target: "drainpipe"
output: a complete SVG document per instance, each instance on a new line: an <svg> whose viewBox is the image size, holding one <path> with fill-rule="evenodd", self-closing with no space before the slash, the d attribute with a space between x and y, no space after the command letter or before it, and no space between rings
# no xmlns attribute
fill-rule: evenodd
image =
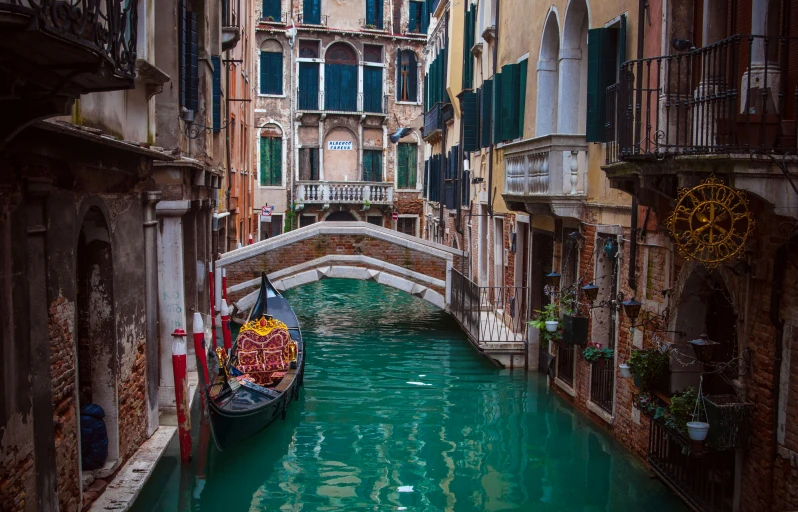
<svg viewBox="0 0 798 512"><path fill-rule="evenodd" d="M459 186L455 190L457 197L455 198L457 209L455 220L455 231L463 237L463 246L465 246L465 238L464 231L461 225L462 195L462 191L464 175L464 162L466 153L464 147L464 122L462 103L462 96L465 91L462 91L460 97L460 104L461 118L459 139L460 143L460 149L457 162L458 182ZM466 55L470 54L470 49L465 47L465 30L463 37L464 43L463 49L464 53L464 62ZM468 1L464 1L463 5L464 21L467 16ZM461 258L461 273L465 275L464 266L465 268L465 258Z"/></svg>
<svg viewBox="0 0 798 512"><path fill-rule="evenodd" d="M492 64L493 72L492 76L495 86L495 78L497 74L498 67L497 66L498 48L500 29L500 6L501 2L496 0L495 27L495 31L492 60ZM496 141L493 142L490 147L489 171L488 182L488 202L487 207L488 213L492 218L493 214L493 196L492 192L493 184L494 152ZM494 127L497 114L495 110L495 101L492 110L493 116L491 126L491 138L495 132ZM495 95L495 87L494 89L494 97Z"/></svg>
<svg viewBox="0 0 798 512"><path fill-rule="evenodd" d="M442 127L441 158L442 164L439 179L439 191L440 195L439 200L439 243L443 244L445 231L444 214L445 183L444 176L447 163L446 148L446 134L447 132L445 124ZM447 11L444 21L444 40L448 42L448 29L449 15ZM443 124L443 115L441 110L441 121ZM450 63L447 55L447 68Z"/></svg>
<svg viewBox="0 0 798 512"><path fill-rule="evenodd" d="M636 194L632 194L631 226L630 257L628 276L628 286L636 293L636 261L638 241L638 199ZM638 23L637 50L637 59L643 59L644 55L645 21L645 15L647 7L647 0L639 0L638 7ZM641 100L640 97L642 90L642 73L638 73L637 80L637 104L639 105ZM635 122L635 140L639 140L640 126L641 119L638 117Z"/></svg>
<svg viewBox="0 0 798 512"><path fill-rule="evenodd" d="M230 146L230 99L231 95L230 86L229 68L231 59L230 50L225 52L225 58L221 59L225 72L225 126L224 130L225 134L226 171L228 182L228 186L226 192L226 202L228 213L230 210L230 205L232 181ZM212 267L219 251L218 230L218 222L217 220L216 233L212 235L212 252L210 260ZM229 217L226 223L225 235L229 240ZM213 227L213 218L212 220L212 229ZM224 63L225 60L229 62Z"/></svg>

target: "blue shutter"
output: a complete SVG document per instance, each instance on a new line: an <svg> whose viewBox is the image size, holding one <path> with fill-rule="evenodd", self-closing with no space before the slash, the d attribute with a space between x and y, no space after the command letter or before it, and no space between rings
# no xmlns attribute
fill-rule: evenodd
<svg viewBox="0 0 798 512"><path fill-rule="evenodd" d="M419 4L411 1L409 4L409 6L408 32L413 33L420 30L420 24L418 18L418 8Z"/></svg>
<svg viewBox="0 0 798 512"><path fill-rule="evenodd" d="M221 130L221 105L222 101L221 94L221 86L222 66L220 56L211 55L211 60L213 67L212 89L213 111L213 121L212 128L214 133L219 133Z"/></svg>
<svg viewBox="0 0 798 512"><path fill-rule="evenodd" d="M199 110L199 61L198 57L199 53L198 48L198 14L191 12L187 12L188 22L188 73L188 87L187 108L196 112Z"/></svg>
<svg viewBox="0 0 798 512"><path fill-rule="evenodd" d="M426 34L428 30L429 24L430 15L428 5L429 4L425 2L421 7L422 12L421 31L422 33Z"/></svg>
<svg viewBox="0 0 798 512"><path fill-rule="evenodd" d="M353 65L337 64L325 64L325 109L336 111L355 112L357 109L357 92L358 88L357 77L357 66Z"/></svg>
<svg viewBox="0 0 798 512"><path fill-rule="evenodd" d="M418 102L418 65L415 53L410 51L411 55L409 62L408 79L407 78L408 89L408 100L414 102Z"/></svg>
<svg viewBox="0 0 798 512"><path fill-rule="evenodd" d="M364 99L363 110L366 112L374 112L381 113L383 109L382 106L382 67L364 66L363 71L363 85Z"/></svg>
<svg viewBox="0 0 798 512"><path fill-rule="evenodd" d="M263 0L262 19L268 19L271 17L273 21L281 21L281 0Z"/></svg>
<svg viewBox="0 0 798 512"><path fill-rule="evenodd" d="M274 52L261 52L260 57L260 94L282 95L283 91L283 58L282 53Z"/></svg>
<svg viewBox="0 0 798 512"><path fill-rule="evenodd" d="M299 62L299 88L297 92L298 96L298 104L300 110L319 110L319 63Z"/></svg>
<svg viewBox="0 0 798 512"><path fill-rule="evenodd" d="M184 2L180 0L179 7L180 14L179 19L179 33L180 37L179 46L179 104L187 108L188 86L188 73L187 69L188 65L187 61L188 51L188 26L187 13Z"/></svg>
<svg viewBox="0 0 798 512"><path fill-rule="evenodd" d="M382 0L366 0L366 24L373 26L379 29L383 29L383 9Z"/></svg>
<svg viewBox="0 0 798 512"><path fill-rule="evenodd" d="M304 0L303 9L303 24L313 24L317 25L321 24L321 13L320 0Z"/></svg>
<svg viewBox="0 0 798 512"><path fill-rule="evenodd" d="M429 175L429 160L425 160L424 165L424 174L422 187L423 187L422 197L429 199L428 193Z"/></svg>
<svg viewBox="0 0 798 512"><path fill-rule="evenodd" d="M462 93L461 105L463 128L463 147L466 152L478 150L479 146L478 119L478 110L477 93L467 91Z"/></svg>
<svg viewBox="0 0 798 512"><path fill-rule="evenodd" d="M481 112L480 127L481 137L480 146L483 148L488 148L491 144L491 121L493 117L492 111L493 91L493 79L483 81L481 99Z"/></svg>

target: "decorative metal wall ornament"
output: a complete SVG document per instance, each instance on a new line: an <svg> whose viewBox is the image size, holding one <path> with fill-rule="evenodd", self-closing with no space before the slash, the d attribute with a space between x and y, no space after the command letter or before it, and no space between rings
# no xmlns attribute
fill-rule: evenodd
<svg viewBox="0 0 798 512"><path fill-rule="evenodd" d="M701 262L708 268L713 268L737 255L744 249L745 243L752 232L755 224L748 206L748 200L744 192L728 187L712 175L699 185L690 189L681 189L676 207L667 222L667 226L673 235L679 252L683 257Z"/></svg>

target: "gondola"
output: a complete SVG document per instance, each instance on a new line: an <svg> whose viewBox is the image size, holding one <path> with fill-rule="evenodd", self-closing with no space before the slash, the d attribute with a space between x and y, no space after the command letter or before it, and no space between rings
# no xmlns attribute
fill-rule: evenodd
<svg viewBox="0 0 798 512"><path fill-rule="evenodd" d="M212 436L216 445L221 451L260 432L278 418L284 418L289 404L297 399L303 382L305 355L305 348L297 318L289 304L263 274L258 296L237 333L229 354L219 347L213 357L218 365L207 389L207 410Z"/></svg>

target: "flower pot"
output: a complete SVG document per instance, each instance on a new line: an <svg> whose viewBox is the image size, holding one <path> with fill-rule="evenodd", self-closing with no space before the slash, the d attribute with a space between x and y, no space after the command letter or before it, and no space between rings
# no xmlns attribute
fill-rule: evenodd
<svg viewBox="0 0 798 512"><path fill-rule="evenodd" d="M688 433L691 440L696 441L702 441L706 439L710 426L710 424L705 422L688 422L687 425Z"/></svg>
<svg viewBox="0 0 798 512"><path fill-rule="evenodd" d="M619 365L620 373L621 377L626 378L631 378L632 376L629 365L624 363Z"/></svg>
<svg viewBox="0 0 798 512"><path fill-rule="evenodd" d="M567 344L576 345L586 345L588 340L588 318L583 316L573 315L565 315L563 319L563 342Z"/></svg>
<svg viewBox="0 0 798 512"><path fill-rule="evenodd" d="M547 332L556 332L558 327L559 322L557 321L550 321L552 320L545 322Z"/></svg>

